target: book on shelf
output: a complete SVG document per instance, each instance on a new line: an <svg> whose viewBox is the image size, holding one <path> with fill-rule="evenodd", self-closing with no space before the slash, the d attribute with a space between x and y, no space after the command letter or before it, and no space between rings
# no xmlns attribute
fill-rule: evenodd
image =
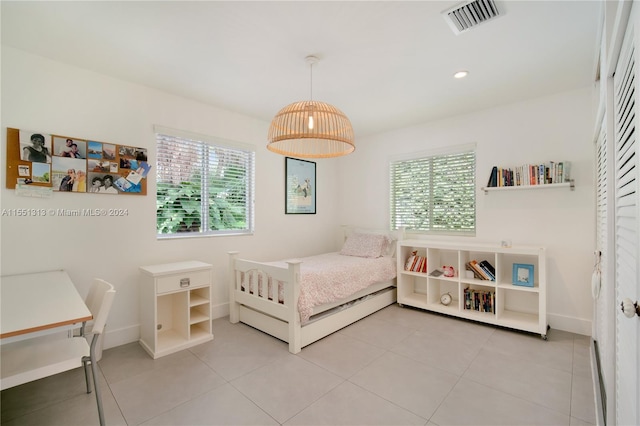
<svg viewBox="0 0 640 426"><path fill-rule="evenodd" d="M417 251L413 251L411 255L407 258L404 269L411 272L413 264L415 261L417 255Z"/></svg>
<svg viewBox="0 0 640 426"><path fill-rule="evenodd" d="M497 185L497 181L498 169L495 165L492 169L487 186L490 187L496 187Z"/></svg>
<svg viewBox="0 0 640 426"><path fill-rule="evenodd" d="M465 288L464 291L464 310L474 310L480 312L486 312L495 314L495 292L491 291L480 290Z"/></svg>
<svg viewBox="0 0 640 426"><path fill-rule="evenodd" d="M562 182L568 182L571 180L570 173L571 167L571 163L568 161L563 162L565 163L561 163L562 167L562 171L561 176Z"/></svg>
<svg viewBox="0 0 640 426"><path fill-rule="evenodd" d="M523 186L544 185L548 184L565 183L570 181L570 161L550 161L546 163L536 164L526 164L514 167L502 167L494 166L491 171L487 187L502 187Z"/></svg>
<svg viewBox="0 0 640 426"><path fill-rule="evenodd" d="M410 271L416 271L417 269L417 265L419 264L420 260L420 256L416 255L414 258L414 260L411 266Z"/></svg>
<svg viewBox="0 0 640 426"><path fill-rule="evenodd" d="M495 281L496 280L495 273L495 268L486 260L482 260L484 261L479 262L479 266L485 271L491 280L491 281Z"/></svg>
<svg viewBox="0 0 640 426"><path fill-rule="evenodd" d="M474 275L475 278L478 279L483 280L484 278L471 264L470 262L469 262L465 264L466 271L467 270L472 271Z"/></svg>
<svg viewBox="0 0 640 426"><path fill-rule="evenodd" d="M470 264L478 273L483 280L487 280L489 279L485 272L482 269L478 264L476 260L472 260L471 262L470 260Z"/></svg>
<svg viewBox="0 0 640 426"><path fill-rule="evenodd" d="M489 268L483 266L476 260L472 260L467 264L471 269L474 273L475 277L481 280L492 281L496 281L495 272L492 273ZM490 263L485 260L484 262Z"/></svg>
<svg viewBox="0 0 640 426"><path fill-rule="evenodd" d="M427 271L427 258L423 256L418 255L416 250L415 252L414 250L405 263L405 271L419 272L426 273Z"/></svg>

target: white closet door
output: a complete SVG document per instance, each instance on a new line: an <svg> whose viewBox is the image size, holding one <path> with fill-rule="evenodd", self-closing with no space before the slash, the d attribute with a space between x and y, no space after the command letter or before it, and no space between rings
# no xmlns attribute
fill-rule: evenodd
<svg viewBox="0 0 640 426"><path fill-rule="evenodd" d="M599 267L600 275L600 285L592 288L594 299L594 338L597 343L597 347L600 364L600 372L602 376L602 383L606 385L606 389L601 389L604 398L603 402L603 414L607 419L610 402L606 401L614 401L615 387L607 385L615 383L615 314L616 297L612 275L608 261L613 252L613 201L611 183L611 176L613 172L611 156L613 142L607 138L606 113L601 123L599 135L595 144L596 194L596 249L601 255L598 259L597 255L594 262Z"/></svg>
<svg viewBox="0 0 640 426"><path fill-rule="evenodd" d="M634 24L636 11L629 23L614 76L615 96L615 118L616 126L614 163L615 171L615 197L614 201L615 221L615 281L617 305L626 297L634 301L638 300L640 293L639 242L638 208L639 204L638 183L639 154L636 133L636 99L635 92L638 76L635 61L635 37ZM616 417L618 425L640 425L639 409L640 405L640 369L638 365L640 350L640 318L626 318L619 309L616 318Z"/></svg>

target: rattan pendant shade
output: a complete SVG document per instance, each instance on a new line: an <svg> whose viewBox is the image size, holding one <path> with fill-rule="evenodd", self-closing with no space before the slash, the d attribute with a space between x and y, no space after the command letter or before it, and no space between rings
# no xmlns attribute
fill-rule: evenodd
<svg viewBox="0 0 640 426"><path fill-rule="evenodd" d="M267 149L283 155L306 158L330 158L349 154L355 150L353 127L345 114L330 104L314 101L304 101L293 103L281 109L272 121L269 129ZM313 117L313 128L309 128L309 117Z"/></svg>
<svg viewBox="0 0 640 426"><path fill-rule="evenodd" d="M327 103L310 100L293 103L281 109L272 120L269 130L267 148L276 153L288 156L303 158L328 158L346 155L355 150L354 133L350 120L342 111ZM317 62L317 58L310 56L305 59L312 65Z"/></svg>

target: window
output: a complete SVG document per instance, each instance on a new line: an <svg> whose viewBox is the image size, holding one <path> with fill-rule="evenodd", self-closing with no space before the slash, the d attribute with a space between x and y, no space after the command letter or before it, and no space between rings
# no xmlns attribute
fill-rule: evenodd
<svg viewBox="0 0 640 426"><path fill-rule="evenodd" d="M238 143L214 140L214 138L156 127L157 155L157 233L159 238L191 236L240 234L249 234L253 232L254 222L253 200L254 186L254 169L255 153L253 148Z"/></svg>
<svg viewBox="0 0 640 426"><path fill-rule="evenodd" d="M441 233L462 235L475 235L475 147L465 147L453 152L435 155L420 155L390 162L390 193L391 229L403 227L409 231L420 231L428 233Z"/></svg>

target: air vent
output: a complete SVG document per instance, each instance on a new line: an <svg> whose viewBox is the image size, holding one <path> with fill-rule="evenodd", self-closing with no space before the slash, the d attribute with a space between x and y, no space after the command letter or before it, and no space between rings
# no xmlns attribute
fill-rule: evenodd
<svg viewBox="0 0 640 426"><path fill-rule="evenodd" d="M469 30L485 22L501 16L493 0L476 0L465 3L443 12L444 17L455 34L460 34Z"/></svg>

